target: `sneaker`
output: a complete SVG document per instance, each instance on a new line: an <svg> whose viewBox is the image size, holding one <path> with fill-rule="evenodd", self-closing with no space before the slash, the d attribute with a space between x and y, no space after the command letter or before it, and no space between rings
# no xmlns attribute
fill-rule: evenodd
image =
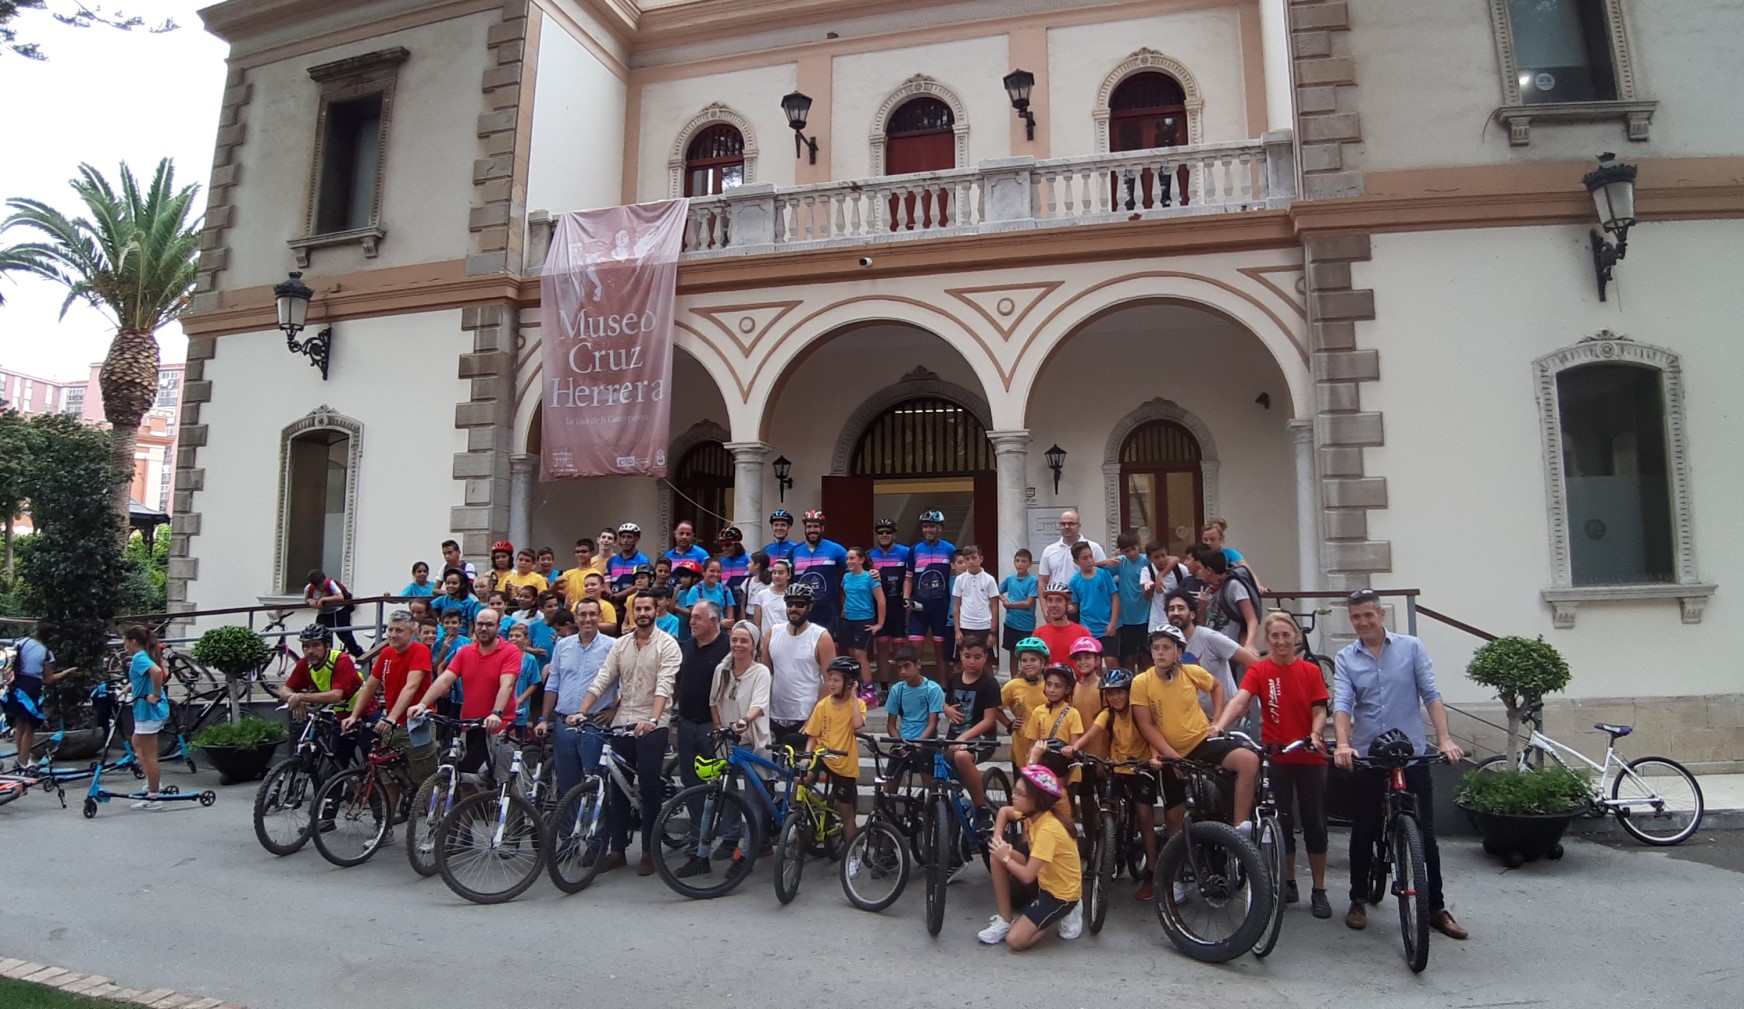
<svg viewBox="0 0 1744 1009"><path fill-rule="evenodd" d="M1299 903L1299 891L1297 882L1294 879L1285 881L1284 894L1284 902L1287 904L1294 904Z"/></svg>
<svg viewBox="0 0 1744 1009"><path fill-rule="evenodd" d="M1245 839L1251 841L1253 840L1253 825L1252 821L1244 821L1236 826L1237 833Z"/></svg>
<svg viewBox="0 0 1744 1009"><path fill-rule="evenodd" d="M956 867L952 871L947 879L947 885L955 883L965 876L969 868L969 862L964 862Z"/></svg>
<svg viewBox="0 0 1744 1009"><path fill-rule="evenodd" d="M1332 909L1324 889L1312 889L1311 894L1311 910L1314 917L1318 919L1329 919L1332 915Z"/></svg>
<svg viewBox="0 0 1744 1009"><path fill-rule="evenodd" d="M1012 923L995 913L990 919L988 927L978 932L978 938L982 943L990 945L998 944L1004 941L1012 928Z"/></svg>
<svg viewBox="0 0 1744 1009"><path fill-rule="evenodd" d="M1137 889L1134 895L1135 900L1142 902L1151 902L1154 898L1154 888L1152 882L1146 881Z"/></svg>
<svg viewBox="0 0 1744 1009"><path fill-rule="evenodd" d="M690 878L712 872L712 866L709 860L705 858L692 857L676 873L677 878Z"/></svg>
<svg viewBox="0 0 1744 1009"><path fill-rule="evenodd" d="M134 810L145 811L155 811L163 809L163 804L156 795L147 795L147 796L132 804L130 808Z"/></svg>
<svg viewBox="0 0 1744 1009"><path fill-rule="evenodd" d="M975 814L975 822L978 833L984 836L990 836L995 817L994 811L988 806L977 807Z"/></svg>
<svg viewBox="0 0 1744 1009"><path fill-rule="evenodd" d="M1082 907L1081 903L1074 905L1072 909L1064 919L1062 919L1058 927L1058 936L1063 940L1077 939L1083 932L1083 920Z"/></svg>
<svg viewBox="0 0 1744 1009"><path fill-rule="evenodd" d="M390 826L383 834L381 838L380 845L384 846L395 843L396 839L394 831Z"/></svg>
<svg viewBox="0 0 1744 1009"><path fill-rule="evenodd" d="M1345 918L1345 923L1351 930L1363 930L1366 926L1366 910L1361 902L1352 902Z"/></svg>
<svg viewBox="0 0 1744 1009"><path fill-rule="evenodd" d="M845 872L847 878L852 879L859 876L861 869L861 863L859 858L854 856L850 856L847 861Z"/></svg>

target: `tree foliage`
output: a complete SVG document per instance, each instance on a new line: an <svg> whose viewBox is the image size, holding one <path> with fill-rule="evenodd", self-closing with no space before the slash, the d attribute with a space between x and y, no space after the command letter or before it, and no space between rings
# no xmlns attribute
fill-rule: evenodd
<svg viewBox="0 0 1744 1009"><path fill-rule="evenodd" d="M177 30L179 26L170 18L149 27L142 17L129 15L121 11L105 12L102 7L75 0L50 8L46 0L0 0L0 55L9 52L16 56L36 60L47 59L38 42L19 42L17 29L13 27L14 20L26 12L44 11L61 24L83 28L100 25L124 31L142 28L154 34Z"/></svg>
<svg viewBox="0 0 1744 1009"><path fill-rule="evenodd" d="M201 634L194 647L193 654L196 661L217 670L230 678L246 675L267 661L271 654L271 649L257 633L239 624L210 628Z"/></svg>
<svg viewBox="0 0 1744 1009"><path fill-rule="evenodd" d="M1540 638L1532 639L1509 635L1487 643L1475 651L1467 667L1468 677L1476 682L1496 689L1507 713L1509 737L1509 767L1517 761L1522 742L1520 729L1523 714L1541 703L1544 695L1565 689L1572 678L1570 668L1556 648Z"/></svg>

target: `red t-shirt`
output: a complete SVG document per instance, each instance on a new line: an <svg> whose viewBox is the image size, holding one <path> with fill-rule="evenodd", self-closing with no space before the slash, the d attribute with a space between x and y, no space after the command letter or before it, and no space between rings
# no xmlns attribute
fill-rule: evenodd
<svg viewBox="0 0 1744 1009"><path fill-rule="evenodd" d="M1039 624L1032 633L1048 645L1051 664L1063 664L1072 667L1071 645L1080 638L1092 636L1087 628L1079 623L1069 622L1059 628L1047 623Z"/></svg>
<svg viewBox="0 0 1744 1009"><path fill-rule="evenodd" d="M1239 688L1248 692L1260 701L1262 709L1262 742L1284 745L1298 741L1308 736L1312 728L1314 703L1327 703L1328 695L1319 665L1300 658L1287 666L1280 666L1267 658L1247 669ZM1304 764L1319 764L1324 759L1315 752L1300 751L1276 756L1278 762Z"/></svg>
<svg viewBox="0 0 1744 1009"><path fill-rule="evenodd" d="M350 656L342 652L336 657L328 690L335 689L342 691L344 700L350 700L362 686L362 681ZM294 692L317 692L322 690L312 675L307 659L300 659L286 681L286 687Z"/></svg>
<svg viewBox="0 0 1744 1009"><path fill-rule="evenodd" d="M389 647L380 652L375 660L371 673L381 684L377 696L385 714L390 711L407 685L409 674L415 671L430 674L433 668L430 650L421 643L413 641L403 653ZM411 703L416 703L423 693L420 689L418 697L414 697ZM404 725L406 720L403 714L398 724Z"/></svg>
<svg viewBox="0 0 1744 1009"><path fill-rule="evenodd" d="M476 642L467 644L457 652L447 667L447 671L454 672L461 681L463 692L461 719L480 719L491 715L502 681L506 678L512 685L520 673L523 653L511 643L499 640L488 654L481 651ZM496 712L512 722L515 709L513 690L503 711Z"/></svg>

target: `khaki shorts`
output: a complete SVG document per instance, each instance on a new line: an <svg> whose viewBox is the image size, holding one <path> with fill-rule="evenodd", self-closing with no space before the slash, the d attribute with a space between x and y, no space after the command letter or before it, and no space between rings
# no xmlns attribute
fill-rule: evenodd
<svg viewBox="0 0 1744 1009"><path fill-rule="evenodd" d="M403 726L395 725L385 737L385 745L408 753L408 775L415 784L420 784L436 772L439 760L439 746L434 740L422 747L415 747L411 745L407 729Z"/></svg>

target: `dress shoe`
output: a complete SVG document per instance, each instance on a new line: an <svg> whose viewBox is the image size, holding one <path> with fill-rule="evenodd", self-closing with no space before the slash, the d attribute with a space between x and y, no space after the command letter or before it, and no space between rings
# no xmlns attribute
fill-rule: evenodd
<svg viewBox="0 0 1744 1009"><path fill-rule="evenodd" d="M1431 927L1452 939L1459 940L1466 940L1469 936L1469 932L1461 926L1453 917L1449 911L1444 908L1432 914L1429 923Z"/></svg>
<svg viewBox="0 0 1744 1009"><path fill-rule="evenodd" d="M1350 907L1345 917L1345 923L1349 929L1361 930L1366 927L1366 910L1361 902L1353 902Z"/></svg>
<svg viewBox="0 0 1744 1009"><path fill-rule="evenodd" d="M603 873L627 866L627 860L623 852L613 851L602 856L599 865L599 872Z"/></svg>
<svg viewBox="0 0 1744 1009"><path fill-rule="evenodd" d="M655 867L651 855L645 853L641 855L638 865L637 872L638 876L647 876L655 874Z"/></svg>

